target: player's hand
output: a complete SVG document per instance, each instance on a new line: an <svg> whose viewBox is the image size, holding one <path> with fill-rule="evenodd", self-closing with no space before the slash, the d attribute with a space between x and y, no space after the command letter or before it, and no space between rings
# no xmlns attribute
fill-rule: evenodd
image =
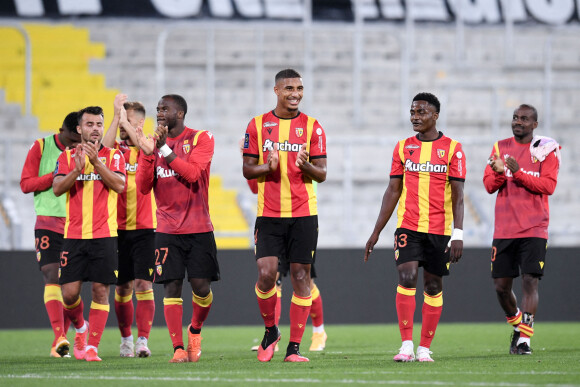
<svg viewBox="0 0 580 387"><path fill-rule="evenodd" d="M153 136L156 141L156 145L158 149L162 147L162 146L166 144L166 139L168 135L168 126L158 125Z"/></svg>
<svg viewBox="0 0 580 387"><path fill-rule="evenodd" d="M308 162L309 157L309 153L306 150L306 144L302 144L302 145L297 155L297 157L295 165L299 168L301 168L304 164Z"/></svg>
<svg viewBox="0 0 580 387"><path fill-rule="evenodd" d="M519 169L519 165L517 162L513 157L509 156L508 156L505 161L505 164L508 169L513 173L517 172L520 168Z"/></svg>
<svg viewBox="0 0 580 387"><path fill-rule="evenodd" d="M148 156L152 154L154 150L155 146L155 141L152 137L148 136L146 136L143 132L143 128L139 126L139 127L136 128L136 135L139 147L144 154Z"/></svg>
<svg viewBox="0 0 580 387"><path fill-rule="evenodd" d="M505 170L503 161L502 160L496 152L493 156L488 159L488 163L494 172L498 173L504 173Z"/></svg>
<svg viewBox="0 0 580 387"><path fill-rule="evenodd" d="M124 127L128 122L127 116L127 112L122 104L119 113L120 118L119 121L119 125L122 127Z"/></svg>
<svg viewBox="0 0 580 387"><path fill-rule="evenodd" d="M240 139L238 144L239 146L240 153L243 157L244 145L244 139L242 139L244 138Z"/></svg>
<svg viewBox="0 0 580 387"><path fill-rule="evenodd" d="M378 235L372 234L368 241L367 242L365 247L364 258L364 262L367 262L374 248L374 247L378 241Z"/></svg>
<svg viewBox="0 0 580 387"><path fill-rule="evenodd" d="M84 168L85 166L85 153L83 149L81 143L76 146L74 159L75 161L75 166L74 168L75 172L79 173L80 174Z"/></svg>
<svg viewBox="0 0 580 387"><path fill-rule="evenodd" d="M452 240L454 241L450 241L450 245L447 246L445 252L446 254L449 250L450 252L450 263L457 263L460 259L462 257L463 247L463 240Z"/></svg>
<svg viewBox="0 0 580 387"><path fill-rule="evenodd" d="M87 142L82 144L82 148L84 152L88 157L89 161L92 165L94 165L99 162L98 153L101 145L100 141L95 141L95 143Z"/></svg>
<svg viewBox="0 0 580 387"><path fill-rule="evenodd" d="M273 149L269 151L268 157L267 159L269 167L269 172L273 172L277 170L279 162L279 159L278 144L275 144Z"/></svg>
<svg viewBox="0 0 580 387"><path fill-rule="evenodd" d="M114 101L114 113L115 115L119 114L125 102L127 101L128 97L126 94L122 94L122 93L116 95Z"/></svg>

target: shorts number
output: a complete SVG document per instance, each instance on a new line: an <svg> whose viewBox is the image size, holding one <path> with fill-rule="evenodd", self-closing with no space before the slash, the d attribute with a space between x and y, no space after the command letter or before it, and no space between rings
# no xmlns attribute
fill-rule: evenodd
<svg viewBox="0 0 580 387"><path fill-rule="evenodd" d="M155 265L157 265L164 264L166 260L168 253L168 248L160 248L155 250L155 257L156 255ZM160 250L165 252L164 253L163 258L161 262L159 262L160 254Z"/></svg>
<svg viewBox="0 0 580 387"><path fill-rule="evenodd" d="M497 248L494 246L493 245L492 250L491 261L493 262L495 261L497 252Z"/></svg>
<svg viewBox="0 0 580 387"><path fill-rule="evenodd" d="M60 261L60 266L63 267L67 266L68 262L68 257L66 255L70 252L64 251L61 252Z"/></svg>
<svg viewBox="0 0 580 387"><path fill-rule="evenodd" d="M40 238L35 238L35 249L38 250L40 246L40 249L45 250L49 248L50 246L50 241L49 236L45 235Z"/></svg>
<svg viewBox="0 0 580 387"><path fill-rule="evenodd" d="M394 247L395 251L398 248L405 248L403 247L407 246L407 234L401 234L395 236Z"/></svg>

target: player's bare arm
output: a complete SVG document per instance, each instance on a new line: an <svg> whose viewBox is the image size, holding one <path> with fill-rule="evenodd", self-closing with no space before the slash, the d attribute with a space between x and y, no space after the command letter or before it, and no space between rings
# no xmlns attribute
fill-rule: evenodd
<svg viewBox="0 0 580 387"><path fill-rule="evenodd" d="M258 163L258 159L254 157L246 156L243 157L243 174L245 178L249 180L254 179L266 175L275 171L278 169L279 160L278 145L276 144L273 149L269 151L266 163L259 165Z"/></svg>
<svg viewBox="0 0 580 387"><path fill-rule="evenodd" d="M327 158L318 158L311 161L312 162L307 162L300 167L301 171L306 175L315 181L321 183L326 180L327 170Z"/></svg>
<svg viewBox="0 0 580 387"><path fill-rule="evenodd" d="M94 167L96 172L101 176L102 180L109 188L118 193L122 193L125 185L125 175L112 171L98 158L98 152L101 145L97 140L94 144L89 142L81 144L90 162Z"/></svg>
<svg viewBox="0 0 580 387"><path fill-rule="evenodd" d="M135 131L136 131L136 134L137 144L144 154L148 156L152 155L155 148L155 139L150 136L146 136L143 132L143 131L142 127L137 127Z"/></svg>
<svg viewBox="0 0 580 387"><path fill-rule="evenodd" d="M303 144L298 153L296 162L296 166L306 175L319 183L326 181L327 163L326 158L315 159L309 162L309 152L306 151L306 146L307 145Z"/></svg>
<svg viewBox="0 0 580 387"><path fill-rule="evenodd" d="M135 145L140 150L139 145L137 140L136 129L130 122L128 119L126 110L123 105L120 110L120 114L119 127L123 129L128 134L131 144Z"/></svg>
<svg viewBox="0 0 580 387"><path fill-rule="evenodd" d="M369 259L370 255L379 239L380 234L388 222L398 202L402 192L403 186L403 178L391 178L388 186L384 194L380 211L373 231L365 246L364 259L365 263Z"/></svg>
<svg viewBox="0 0 580 387"><path fill-rule="evenodd" d="M446 248L446 252L450 250L450 262L455 263L459 261L462 256L463 248L463 236L459 239L453 239L458 237L455 229L461 230L461 235L463 230L464 208L464 181L450 180L452 207L454 229L454 233L451 238L450 245Z"/></svg>
<svg viewBox="0 0 580 387"><path fill-rule="evenodd" d="M262 176L266 175L270 173L270 163L258 164L258 158L247 156L243 156L243 174L245 178L249 180L258 178Z"/></svg>
<svg viewBox="0 0 580 387"><path fill-rule="evenodd" d="M127 95L123 94L116 94L114 101L114 112L112 121L110 125L102 139L102 144L110 148L114 147L115 142L117 134L117 130L119 126L120 122L120 112L123 108L123 104L127 101Z"/></svg>
<svg viewBox="0 0 580 387"><path fill-rule="evenodd" d="M82 147L79 143L76 148L74 159L75 163L73 170L66 175L58 175L54 177L52 186L55 196L60 196L70 190L74 184L77 178L82 172L84 168L85 164L85 153Z"/></svg>

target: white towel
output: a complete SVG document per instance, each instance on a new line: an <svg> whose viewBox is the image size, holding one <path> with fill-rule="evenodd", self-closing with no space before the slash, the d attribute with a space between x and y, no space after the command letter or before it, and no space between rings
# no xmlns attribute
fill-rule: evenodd
<svg viewBox="0 0 580 387"><path fill-rule="evenodd" d="M530 152L533 157L539 161L542 162L550 153L555 151L558 161L561 165L561 155L560 151L561 147L557 142L557 141L549 137L536 135L538 136L534 136L530 144Z"/></svg>

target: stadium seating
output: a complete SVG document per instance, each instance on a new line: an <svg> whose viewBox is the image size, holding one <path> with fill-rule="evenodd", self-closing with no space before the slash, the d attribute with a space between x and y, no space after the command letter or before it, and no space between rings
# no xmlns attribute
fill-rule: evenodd
<svg viewBox="0 0 580 387"><path fill-rule="evenodd" d="M237 191L236 200L246 214L249 239L254 203L242 176L238 143L250 118L274 107L273 76L281 68L294 67L303 73L305 85L303 110L318 119L327 131L329 155L328 181L319 186L320 247L363 246L374 225L388 177L392 148L398 139L413 135L406 117L410 100L417 91L429 91L437 94L443 103L438 127L448 135L462 141L467 155L468 170L465 229L466 244L470 246L488 246L491 240L494 196L485 193L481 180L486 159L494 141L510 136L511 115L517 105L524 102L537 105L540 115L539 134L555 136L563 146L563 161L556 196L552 201L551 243L566 245L577 243L580 231L572 220L580 215L580 206L575 199L575 179L580 163L580 148L574 132L580 104L580 44L577 27L572 26L556 29L538 25L522 25L515 28L511 48L497 43L507 41L503 26L465 26L463 45L458 40L456 29L449 25L417 24L411 42L403 26L374 24L366 25L359 40L353 25L315 23L309 42L307 31L297 24L179 23L170 26L160 21L112 20L76 20L74 25L50 25L70 32L87 47L81 51L89 67L83 81L105 90L97 96L111 102L113 93L107 94L106 90L119 90L144 103L151 116L162 93L177 93L185 96L189 107L185 122L188 126L213 131L216 137L216 149L211 172L222 177L224 189ZM72 88L65 84L73 77L52 75L51 81L58 82L59 96L42 94L47 106L55 106L61 95L70 97ZM167 34L164 51L165 83L160 86L156 71L159 36L164 30ZM551 71L547 80L545 46L551 41ZM383 246L391 246L389 234L394 228L391 220L381 240ZM18 59L11 59L1 66L19 67ZM1 72L0 87L8 82ZM544 111L548 97L552 111ZM305 67L305 57L311 59L311 67ZM41 115L49 115L50 109L46 108ZM231 198L232 194L213 194ZM239 233L235 221L232 230ZM312 53L305 52L311 43ZM362 55L357 63L356 52ZM551 124L549 133L544 124Z"/></svg>

